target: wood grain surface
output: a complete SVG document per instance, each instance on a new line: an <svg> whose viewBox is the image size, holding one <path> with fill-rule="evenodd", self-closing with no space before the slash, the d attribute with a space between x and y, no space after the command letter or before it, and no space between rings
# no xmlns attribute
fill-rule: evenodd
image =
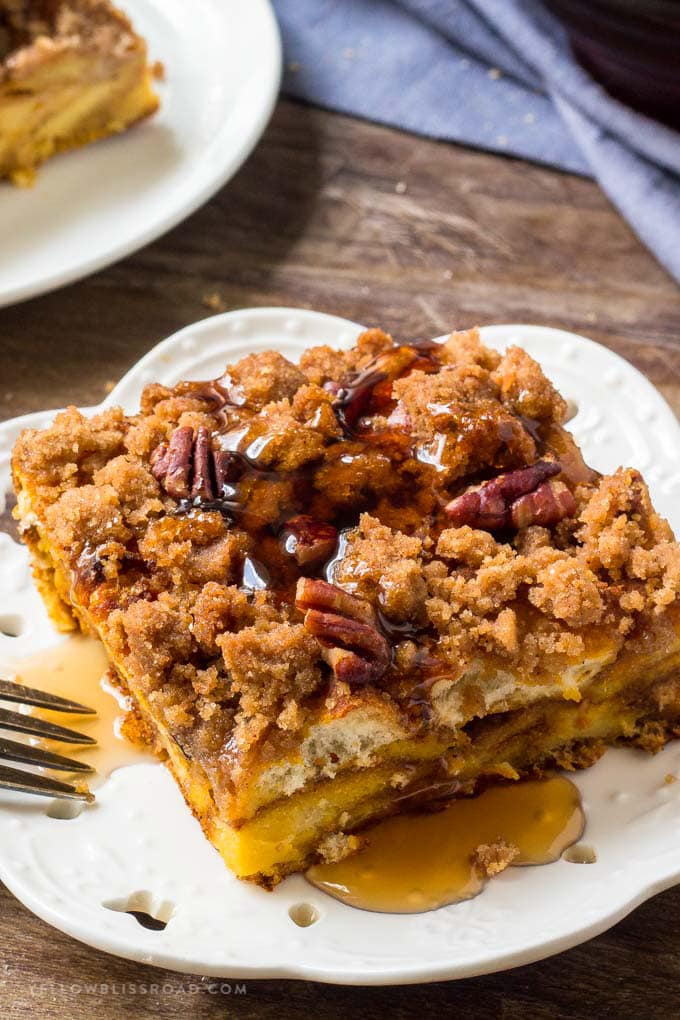
<svg viewBox="0 0 680 1020"><path fill-rule="evenodd" d="M680 414L680 293L592 182L518 161L424 140L284 101L280 104L260 146L234 180L184 224L134 256L78 284L0 312L0 418L67 403L94 404L141 355L162 338L211 312L205 297L227 308L275 304L318 309L389 329L398 337L428 336L477 323L544 323L586 334L624 355L649 376ZM84 947L33 917L0 886L0 1017L71 1020L165 1017L218 1018L359 1017L470 1016L480 1018L680 1017L680 888L659 895L606 934L561 956L507 973L447 984L387 989L336 988L297 982L248 982L245 989L129 963Z"/></svg>

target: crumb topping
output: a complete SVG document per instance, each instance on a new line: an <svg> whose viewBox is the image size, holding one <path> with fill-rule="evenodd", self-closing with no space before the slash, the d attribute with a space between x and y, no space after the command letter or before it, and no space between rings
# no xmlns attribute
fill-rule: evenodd
<svg viewBox="0 0 680 1020"><path fill-rule="evenodd" d="M20 80L43 65L64 53L95 49L112 60L121 59L144 44L134 32L129 19L108 0L3 0L0 16L0 85L5 80Z"/></svg>
<svg viewBox="0 0 680 1020"><path fill-rule="evenodd" d="M29 491L31 512L72 575L75 604L86 608L119 661L132 673L187 754L209 757L229 777L255 745L276 747L306 725L312 711L324 704L336 710L365 695L392 706L415 732L428 725L428 713L411 711L442 677L454 682L485 664L526 684L546 683L586 657L601 638L621 644L653 629L654 620L680 600L680 552L667 523L655 513L640 473L624 468L604 478L587 468L563 423L568 409L536 362L517 347L501 355L481 345L476 329L454 334L445 344L399 344L377 328L363 333L354 349L338 352L322 345L305 352L297 366L275 352L250 354L211 382L146 387L137 416L112 408L90 419L69 407L44 431L26 431L13 453L16 485ZM531 497L531 512L515 513L517 502ZM541 515L548 485L551 513ZM460 509L475 504L469 520Z"/></svg>
<svg viewBox="0 0 680 1020"><path fill-rule="evenodd" d="M495 843L477 845L473 853L473 860L475 868L482 878L491 878L505 870L521 854L518 847L499 838Z"/></svg>

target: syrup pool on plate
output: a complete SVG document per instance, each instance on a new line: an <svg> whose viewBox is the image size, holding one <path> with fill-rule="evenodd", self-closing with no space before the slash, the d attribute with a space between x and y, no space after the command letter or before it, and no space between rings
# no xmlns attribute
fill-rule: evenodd
<svg viewBox="0 0 680 1020"><path fill-rule="evenodd" d="M484 870L477 865L478 848L503 844L518 848L511 865L540 865L556 861L567 848L579 840L584 830L585 821L578 790L567 778L556 776L549 779L519 782L490 788L477 796L452 801L448 807L435 813L397 816L379 823L366 833L368 845L357 853L337 863L314 865L306 871L306 878L319 889L352 906L380 912L403 913L423 912L473 897L480 892L488 880Z"/></svg>
<svg viewBox="0 0 680 1020"><path fill-rule="evenodd" d="M96 639L79 635L70 637L54 647L0 666L0 676L72 700L95 711L97 716L30 709L37 716L93 737L98 744L82 747L32 738L27 739L69 757L81 758L95 769L95 774L86 777L89 786L95 788L115 770L123 766L154 760L153 756L125 738L121 729L129 708L126 698L109 681L107 672L109 665L103 646Z"/></svg>

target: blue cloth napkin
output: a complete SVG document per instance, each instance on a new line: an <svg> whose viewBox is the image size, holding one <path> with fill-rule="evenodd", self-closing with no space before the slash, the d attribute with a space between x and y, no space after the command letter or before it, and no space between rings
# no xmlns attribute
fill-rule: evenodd
<svg viewBox="0 0 680 1020"><path fill-rule="evenodd" d="M433 137L518 156L595 178L650 250L675 278L680 282L680 134L634 111L608 95L574 59L562 27L537 0L274 0L283 35L286 55L285 92L325 107Z"/></svg>

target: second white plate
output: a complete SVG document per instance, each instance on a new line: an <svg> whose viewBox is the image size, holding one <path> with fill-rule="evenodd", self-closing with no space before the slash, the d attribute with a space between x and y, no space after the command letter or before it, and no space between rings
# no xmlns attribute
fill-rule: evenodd
<svg viewBox="0 0 680 1020"><path fill-rule="evenodd" d="M50 160L41 168L34 188L22 190L0 180L0 307L53 289L96 271L149 243L198 208L234 174L264 131L278 93L282 59L278 27L268 0L119 0L137 30L148 41L150 60L160 60L166 68L166 82L157 84L163 105L154 117L123 134Z"/></svg>

